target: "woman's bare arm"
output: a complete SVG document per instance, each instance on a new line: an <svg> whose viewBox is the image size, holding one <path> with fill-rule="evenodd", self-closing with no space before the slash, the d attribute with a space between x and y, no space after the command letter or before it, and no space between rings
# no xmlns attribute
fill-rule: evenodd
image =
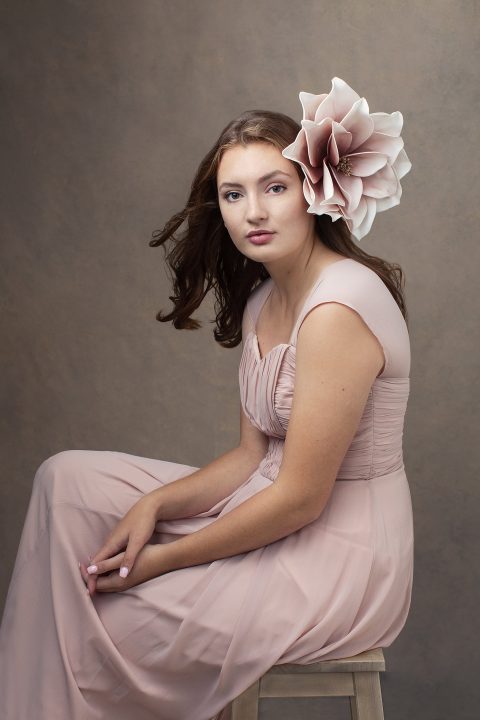
<svg viewBox="0 0 480 720"><path fill-rule="evenodd" d="M149 493L157 504L157 520L164 520L190 517L205 511L230 494L247 480L265 455L268 442L265 435L252 426L241 407L241 438L238 446L224 453L207 465L189 475L167 484Z"/></svg>

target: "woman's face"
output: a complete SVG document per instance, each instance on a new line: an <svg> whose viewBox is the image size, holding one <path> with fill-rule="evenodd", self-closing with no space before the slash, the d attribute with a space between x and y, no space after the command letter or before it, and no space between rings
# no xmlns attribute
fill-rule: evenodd
<svg viewBox="0 0 480 720"><path fill-rule="evenodd" d="M253 260L267 263L291 256L292 260L314 240L314 215L307 213L308 204L303 194L302 183L291 161L283 157L280 150L271 144L262 142L230 147L222 156L217 173L217 183L219 206L226 227L234 244L241 253ZM249 232L264 229L273 233L264 238L259 238L256 244L247 236Z"/></svg>

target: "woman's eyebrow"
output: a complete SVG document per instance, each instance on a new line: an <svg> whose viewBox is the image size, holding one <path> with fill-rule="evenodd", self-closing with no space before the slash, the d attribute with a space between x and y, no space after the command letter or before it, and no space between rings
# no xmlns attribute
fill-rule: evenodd
<svg viewBox="0 0 480 720"><path fill-rule="evenodd" d="M275 170L259 178L258 183L261 183L277 175L283 175L291 177L290 173L285 172L280 170ZM224 186L244 188L240 183L225 181L220 185L219 190L221 190Z"/></svg>

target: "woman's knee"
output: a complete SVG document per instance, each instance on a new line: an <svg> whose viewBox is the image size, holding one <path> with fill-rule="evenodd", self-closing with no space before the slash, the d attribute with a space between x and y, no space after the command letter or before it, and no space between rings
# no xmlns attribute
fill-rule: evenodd
<svg viewBox="0 0 480 720"><path fill-rule="evenodd" d="M86 450L64 450L47 457L40 465L36 471L34 479L34 486L40 486L51 495L56 488L65 487L76 482L80 474L92 464L92 451Z"/></svg>

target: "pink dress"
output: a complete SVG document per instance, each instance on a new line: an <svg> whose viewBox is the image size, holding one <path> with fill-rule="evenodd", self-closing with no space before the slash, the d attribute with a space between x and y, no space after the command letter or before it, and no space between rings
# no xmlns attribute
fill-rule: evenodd
<svg viewBox="0 0 480 720"><path fill-rule="evenodd" d="M167 542L201 529L275 481L280 466L294 388L296 339L299 326L310 309L323 302L340 302L356 310L380 341L386 357L385 369L372 385L358 430L345 456L327 506L317 520L286 537L253 551L164 574L122 593L101 593L88 598L76 561L101 546L108 532L141 496L198 468L114 451L65 450L46 459L37 470L0 629L0 694L3 720L209 720L275 663L306 663L352 655L370 648L390 645L403 628L410 607L413 571L413 524L411 498L402 456L402 432L409 391L410 348L407 328L398 306L377 274L353 259L342 259L324 269L303 306L289 343L278 344L261 358L254 325L273 283L269 277L250 294L246 311L250 329L244 340L239 369L240 400L252 423L269 436L268 452L251 476L230 495L196 517L157 522L154 542Z"/></svg>

